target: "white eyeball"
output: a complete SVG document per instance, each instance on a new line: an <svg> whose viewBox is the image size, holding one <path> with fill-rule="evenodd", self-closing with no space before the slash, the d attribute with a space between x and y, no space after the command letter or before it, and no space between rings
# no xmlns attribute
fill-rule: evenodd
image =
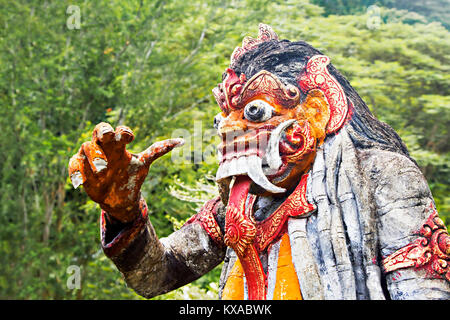
<svg viewBox="0 0 450 320"><path fill-rule="evenodd" d="M213 124L215 129L218 130L220 123L223 119L223 115L222 117L221 113L218 113L214 118L214 124Z"/></svg>
<svg viewBox="0 0 450 320"><path fill-rule="evenodd" d="M254 122L263 122L268 120L272 117L274 109L272 106L271 106L266 102L262 100L254 100L247 104L244 109L244 117L248 120Z"/></svg>

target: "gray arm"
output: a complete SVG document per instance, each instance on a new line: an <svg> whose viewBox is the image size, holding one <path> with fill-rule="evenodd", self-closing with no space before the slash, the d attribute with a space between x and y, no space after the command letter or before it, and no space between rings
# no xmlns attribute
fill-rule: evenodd
<svg viewBox="0 0 450 320"><path fill-rule="evenodd" d="M433 211L434 205L432 196L425 179L417 166L405 156L384 151L378 151L377 156L371 157L370 164L372 178L376 183L374 196L376 203L377 210L379 242L381 254L385 260L386 281L388 290L392 299L450 299L450 286L445 277L435 272L431 266L432 261L419 266L417 258L421 260L420 254L427 255L427 249L420 245L413 253L409 248L416 248L414 243L419 243L421 236L419 232ZM393 267L386 268L388 261ZM420 253L416 258L414 253ZM413 263L417 264L408 267Z"/></svg>
<svg viewBox="0 0 450 320"><path fill-rule="evenodd" d="M113 239L109 241L112 237L108 232L114 233L114 227L108 224L103 213L102 216L102 243L105 254L114 262L123 275L128 286L144 297L149 298L171 291L195 280L208 272L224 260L225 248L214 241L205 230L201 223L189 223L166 238L159 240L151 223L145 214L131 225L123 227Z"/></svg>

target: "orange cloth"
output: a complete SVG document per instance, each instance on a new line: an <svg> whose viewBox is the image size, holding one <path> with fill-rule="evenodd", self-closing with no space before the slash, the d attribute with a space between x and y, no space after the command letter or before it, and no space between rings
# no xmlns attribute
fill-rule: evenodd
<svg viewBox="0 0 450 320"><path fill-rule="evenodd" d="M225 285L224 289L222 293L222 300L244 300L244 272L241 264L238 258L232 269Z"/></svg>
<svg viewBox="0 0 450 320"><path fill-rule="evenodd" d="M273 298L275 300L302 300L302 297L297 275L294 266L292 262L291 249L290 242L288 234L284 234L281 241L279 252L277 269L276 278L276 283Z"/></svg>
<svg viewBox="0 0 450 320"><path fill-rule="evenodd" d="M273 298L275 300L302 300L301 292L296 272L292 261L290 241L288 234L284 234L282 238L279 251L276 275L276 283ZM224 288L222 295L223 300L244 300L244 272L239 259L237 259L231 271Z"/></svg>

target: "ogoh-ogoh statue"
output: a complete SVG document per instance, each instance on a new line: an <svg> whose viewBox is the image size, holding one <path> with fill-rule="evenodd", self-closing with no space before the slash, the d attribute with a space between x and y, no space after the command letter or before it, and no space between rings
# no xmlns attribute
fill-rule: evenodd
<svg viewBox="0 0 450 320"><path fill-rule="evenodd" d="M350 84L330 63L330 59L306 43L280 40L269 26L261 24L257 40L246 36L242 46L234 50L229 68L223 73L223 82L212 91L221 110L213 122L223 142L219 146L219 165L216 176L220 197L211 200L179 230L162 239L158 239L147 215L147 205L139 190L153 161L183 142L178 138L155 143L141 154L130 154L125 146L134 139L133 131L123 126L114 129L104 122L96 126L92 140L83 144L69 164L69 173L75 188L83 183L86 193L101 206L101 241L105 254L117 265L128 285L141 295L149 298L173 290L202 276L224 260L219 296L223 299L450 299L449 235L438 215L427 182L401 140L392 128L376 119Z"/></svg>

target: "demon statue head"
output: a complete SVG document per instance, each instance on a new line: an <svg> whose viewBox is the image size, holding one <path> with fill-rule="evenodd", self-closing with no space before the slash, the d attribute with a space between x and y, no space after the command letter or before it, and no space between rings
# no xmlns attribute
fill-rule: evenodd
<svg viewBox="0 0 450 320"><path fill-rule="evenodd" d="M268 25L260 24L258 39L244 38L242 46L235 49L231 57L231 63L223 75L223 82L213 89L214 96L222 111L215 117L214 124L222 140L218 148L220 165L216 177L222 189L227 190L233 176L248 175L252 181L251 192L257 194L283 194L296 186L302 176L310 167L315 157L316 149L322 145L327 136L332 136L347 123L359 122L357 130L361 132L361 117L372 117L366 106L344 79L330 64L330 59L306 43L298 42L280 41L274 31ZM382 147L398 149L402 152L406 152L406 148L389 127L377 121L376 126L382 128L381 132L376 132L377 128L371 128L363 135L370 139L371 133L395 138L395 144ZM374 139L369 144L381 141ZM354 105L351 99L356 100Z"/></svg>

